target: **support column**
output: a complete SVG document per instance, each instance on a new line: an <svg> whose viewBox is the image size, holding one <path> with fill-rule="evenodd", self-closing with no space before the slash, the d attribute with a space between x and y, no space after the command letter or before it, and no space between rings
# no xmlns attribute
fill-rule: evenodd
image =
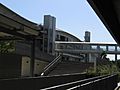
<svg viewBox="0 0 120 90"><path fill-rule="evenodd" d="M34 75L34 69L35 57L35 39L33 39L31 45L31 56L30 69L30 76L33 77Z"/></svg>
<svg viewBox="0 0 120 90"><path fill-rule="evenodd" d="M97 46L97 50L100 50L100 46L98 44Z"/></svg>
<svg viewBox="0 0 120 90"><path fill-rule="evenodd" d="M89 53L89 61L87 62L92 62L92 55L93 54Z"/></svg>
<svg viewBox="0 0 120 90"><path fill-rule="evenodd" d="M108 51L108 45L106 45L106 51Z"/></svg>
<svg viewBox="0 0 120 90"><path fill-rule="evenodd" d="M94 69L95 73L96 71L97 64L96 63L97 59L95 59L94 62Z"/></svg>
<svg viewBox="0 0 120 90"><path fill-rule="evenodd" d="M115 61L117 61L117 54L115 54Z"/></svg>
<svg viewBox="0 0 120 90"><path fill-rule="evenodd" d="M117 45L115 45L115 52L117 52ZM117 54L115 54L115 61L117 61Z"/></svg>
<svg viewBox="0 0 120 90"><path fill-rule="evenodd" d="M85 54L85 62L87 63L89 60L89 54L87 54L89 53Z"/></svg>

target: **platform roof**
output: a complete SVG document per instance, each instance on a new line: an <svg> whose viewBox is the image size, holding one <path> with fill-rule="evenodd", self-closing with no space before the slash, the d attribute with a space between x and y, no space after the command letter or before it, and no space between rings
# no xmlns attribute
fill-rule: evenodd
<svg viewBox="0 0 120 90"><path fill-rule="evenodd" d="M108 30L118 44L120 44L120 0L87 0L88 2L94 10L101 20Z"/></svg>

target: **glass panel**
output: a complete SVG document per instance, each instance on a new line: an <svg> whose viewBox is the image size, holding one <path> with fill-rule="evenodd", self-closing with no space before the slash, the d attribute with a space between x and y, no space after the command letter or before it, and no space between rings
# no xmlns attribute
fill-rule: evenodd
<svg viewBox="0 0 120 90"><path fill-rule="evenodd" d="M115 51L115 46L108 46L108 50L111 51Z"/></svg>
<svg viewBox="0 0 120 90"><path fill-rule="evenodd" d="M120 46L117 46L117 51L120 51Z"/></svg>
<svg viewBox="0 0 120 90"><path fill-rule="evenodd" d="M97 49L97 46L94 45L90 47L93 49Z"/></svg>
<svg viewBox="0 0 120 90"><path fill-rule="evenodd" d="M100 46L100 50L101 49L105 51L106 51L106 46Z"/></svg>

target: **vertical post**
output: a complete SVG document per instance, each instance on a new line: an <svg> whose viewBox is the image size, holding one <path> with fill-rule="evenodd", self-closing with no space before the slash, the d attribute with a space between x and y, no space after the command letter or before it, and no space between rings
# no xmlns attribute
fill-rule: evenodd
<svg viewBox="0 0 120 90"><path fill-rule="evenodd" d="M35 57L35 39L33 39L31 45L31 56L30 69L30 74L32 78L34 75L34 69Z"/></svg>
<svg viewBox="0 0 120 90"><path fill-rule="evenodd" d="M106 51L108 52L109 51L108 46L107 44L106 46Z"/></svg>
<svg viewBox="0 0 120 90"><path fill-rule="evenodd" d="M94 62L94 70L96 73L96 67L97 67L96 63L97 59L95 59Z"/></svg>
<svg viewBox="0 0 120 90"><path fill-rule="evenodd" d="M92 53L89 53L89 62L92 62Z"/></svg>
<svg viewBox="0 0 120 90"><path fill-rule="evenodd" d="M117 54L115 54L115 61L117 61Z"/></svg>
<svg viewBox="0 0 120 90"><path fill-rule="evenodd" d="M117 53L115 55L115 61L117 61ZM115 47L115 52L117 52L117 46L116 44Z"/></svg>
<svg viewBox="0 0 120 90"><path fill-rule="evenodd" d="M44 39L45 41L45 30L43 26L43 44L42 48L43 50L42 51L44 52L45 43Z"/></svg>
<svg viewBox="0 0 120 90"><path fill-rule="evenodd" d="M87 52L85 55L85 62L87 63L89 59L89 54Z"/></svg>
<svg viewBox="0 0 120 90"><path fill-rule="evenodd" d="M100 50L100 46L98 44L97 46L97 50Z"/></svg>

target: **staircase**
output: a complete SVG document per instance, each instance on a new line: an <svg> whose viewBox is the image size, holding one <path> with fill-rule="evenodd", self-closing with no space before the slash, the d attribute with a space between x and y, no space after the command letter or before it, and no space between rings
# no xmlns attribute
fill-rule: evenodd
<svg viewBox="0 0 120 90"><path fill-rule="evenodd" d="M59 75L66 74L79 73L85 72L87 68L92 67L93 67L93 63L89 63L79 62L67 61L63 61L59 63L56 68L55 68L48 74L49 76L54 75Z"/></svg>
<svg viewBox="0 0 120 90"><path fill-rule="evenodd" d="M51 71L55 69L61 60L61 56L62 58L61 54L59 55L51 62L44 68L41 74L41 76L47 76Z"/></svg>

